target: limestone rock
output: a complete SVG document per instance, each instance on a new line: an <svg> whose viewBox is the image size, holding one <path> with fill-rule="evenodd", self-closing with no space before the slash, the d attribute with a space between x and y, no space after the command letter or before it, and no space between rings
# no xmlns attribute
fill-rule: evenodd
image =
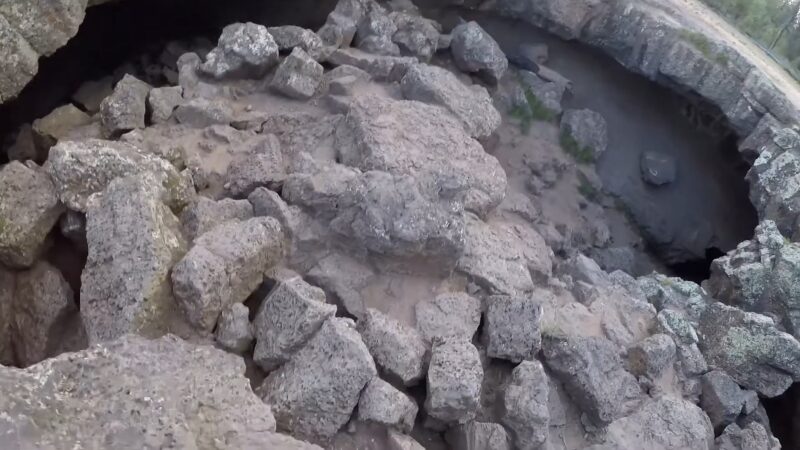
<svg viewBox="0 0 800 450"><path fill-rule="evenodd" d="M332 318L325 322L313 338L286 364L268 376L259 390L265 402L271 406L276 418L279 430L284 430L301 439L323 443L329 441L348 420L358 402L361 391L378 373L366 347L348 319Z"/></svg>
<svg viewBox="0 0 800 450"><path fill-rule="evenodd" d="M336 314L336 306L326 303L326 295L320 288L310 285L298 276L279 282L270 292L264 300L255 317L254 326L257 342L253 358L260 367L268 372L277 368L289 360L320 328L324 322Z"/></svg>
<svg viewBox="0 0 800 450"><path fill-rule="evenodd" d="M272 36L264 26L248 22L249 23L237 23L226 26L223 30L216 47L207 55L206 60L199 68L201 72L216 79L261 78L273 67L278 63L279 55L279 48Z"/></svg>
<svg viewBox="0 0 800 450"><path fill-rule="evenodd" d="M465 293L448 293L438 295L431 301L424 300L415 305L416 317L416 326L423 338L429 343L436 343L449 340L459 340L470 343L479 326L481 317L481 302L473 297Z"/></svg>
<svg viewBox="0 0 800 450"><path fill-rule="evenodd" d="M479 403L483 372L478 351L471 343L464 341L447 341L433 346L427 378L427 396L425 404L425 409L430 416L438 420L449 423L466 423L474 418Z"/></svg>
<svg viewBox="0 0 800 450"><path fill-rule="evenodd" d="M563 382L569 395L594 424L607 424L633 411L643 396L637 380L624 369L617 348L608 340L597 337L575 337L547 336L542 344L545 362L556 378Z"/></svg>
<svg viewBox="0 0 800 450"><path fill-rule="evenodd" d="M508 67L508 60L495 40L479 25L475 21L462 24L454 28L452 32L451 50L457 66L463 71L478 74L489 82L495 84L501 79Z"/></svg>
<svg viewBox="0 0 800 450"><path fill-rule="evenodd" d="M258 445L286 449L309 449L318 448L275 433L275 422L269 407L253 395L244 373L244 362L239 358L208 346L194 346L173 336L150 341L130 334L110 343L95 346L79 353L60 356L23 370L0 368L0 381L6 393L0 401L0 409L14 412L3 425L9 430L0 440L2 448L46 448L54 445L72 448L134 448L159 447L241 449ZM42 424L36 418L51 415L57 410L62 418Z"/></svg>
<svg viewBox="0 0 800 450"><path fill-rule="evenodd" d="M676 346L673 340L670 336L663 334L654 334L628 349L627 356L627 361L628 367L631 373L637 376L647 376L654 380L660 377L672 364L675 360L676 356Z"/></svg>
<svg viewBox="0 0 800 450"><path fill-rule="evenodd" d="M406 432L410 432L413 427L415 418L418 411L418 407L414 400L406 394L400 391L382 379L375 377L366 386L362 392L358 404L358 420L374 422Z"/></svg>
<svg viewBox="0 0 800 450"><path fill-rule="evenodd" d="M784 392L792 383L800 378L800 343L790 335L778 330L770 318L757 314L745 312L719 303L714 303L707 308L701 318L697 329L700 340L700 349L707 360L710 367L723 370L741 386L757 391L761 396L774 397Z"/></svg>
<svg viewBox="0 0 800 450"><path fill-rule="evenodd" d="M401 81L401 86L404 98L431 104L444 106L460 120L469 134L474 137L481 138L488 137L499 127L501 119L499 113L495 108L489 95L485 88L476 85L466 86L454 75L446 69L425 64L419 64L411 67Z"/></svg>
<svg viewBox="0 0 800 450"><path fill-rule="evenodd" d="M216 201L203 196L198 196L197 199L184 209L180 217L186 237L191 241L222 224L227 222L248 220L254 216L252 205L246 200L221 199Z"/></svg>
<svg viewBox="0 0 800 450"><path fill-rule="evenodd" d="M305 51L313 60L319 60L325 52L324 45L320 37L312 31L307 29L292 25L285 25L276 27L268 27L268 31L275 41L280 51L291 51L293 48L298 47Z"/></svg>
<svg viewBox="0 0 800 450"><path fill-rule="evenodd" d="M125 143L93 139L83 141L67 141L61 142L52 148L45 168L52 179L61 201L72 210L86 212L90 196L104 190L115 178L138 174L151 173L165 189L164 198L172 206L181 207L187 203L194 193L191 183L168 162L152 154L146 153L134 146Z"/></svg>
<svg viewBox="0 0 800 450"><path fill-rule="evenodd" d="M53 183L44 171L13 161L0 168L0 241L0 263L17 268L28 267L32 265L44 249L47 236L63 211L63 207L59 202Z"/></svg>
<svg viewBox="0 0 800 450"><path fill-rule="evenodd" d="M541 346L541 324L542 306L532 298L518 295L514 296L508 296L499 295L486 298L486 312L484 322L484 332L487 356L504 359L514 362L534 359Z"/></svg>
<svg viewBox="0 0 800 450"><path fill-rule="evenodd" d="M196 239L192 248L173 268L171 276L174 295L190 323L201 329L211 331L216 323L220 313L228 304L242 302L262 283L265 272L281 258L284 250L284 235L276 219L257 217L241 222L228 222L220 225Z"/></svg>
<svg viewBox="0 0 800 450"><path fill-rule="evenodd" d="M180 86L172 86L168 87L161 87L150 90L147 100L147 105L150 112L150 119L152 123L157 124L167 122L170 118L174 110L180 105L183 100L183 88Z"/></svg>
<svg viewBox="0 0 800 450"><path fill-rule="evenodd" d="M456 426L449 429L446 435L447 442L454 448L462 450L512 450L509 437L503 426L495 423L473 421L466 424Z"/></svg>
<svg viewBox="0 0 800 450"><path fill-rule="evenodd" d="M100 112L100 117L103 128L112 137L134 129L140 129L145 127L146 105L146 99L152 87L146 83L130 75L126 74L116 85L112 94L101 103Z"/></svg>
<svg viewBox="0 0 800 450"><path fill-rule="evenodd" d="M254 340L253 331L249 319L249 310L243 303L234 303L222 310L215 333L215 341L223 348L237 354L243 354L250 348Z"/></svg>
<svg viewBox="0 0 800 450"><path fill-rule="evenodd" d="M324 70L322 66L312 58L303 50L299 47L295 47L290 55L283 60L277 70L270 84L271 88L289 97L297 99L307 99L313 96L322 80Z"/></svg>
<svg viewBox="0 0 800 450"><path fill-rule="evenodd" d="M153 176L140 176L113 179L97 201L93 202L87 212L87 225L88 259L81 277L80 310L90 342L112 340L130 332L136 332L149 336L160 335L169 330L175 307L169 284L169 270L185 251L185 243L181 235L178 220L161 200L160 185Z"/></svg>
<svg viewBox="0 0 800 450"><path fill-rule="evenodd" d="M578 146L575 150L581 153L586 152L595 160L601 157L606 150L608 145L608 134L606 121L599 113L586 109L580 110L566 110L561 119L562 145L565 145L565 141L570 142L574 146Z"/></svg>
<svg viewBox="0 0 800 450"><path fill-rule="evenodd" d="M359 321L359 330L364 341L378 366L390 376L396 378L407 386L415 384L424 377L426 368L426 358L427 348L422 338L415 329L405 327L400 323L375 309L367 308L363 319Z"/></svg>
<svg viewBox="0 0 800 450"><path fill-rule="evenodd" d="M509 382L505 389L502 400L502 423L509 429L517 448L524 450L534 450L547 447L548 431L550 420L548 405L550 393L549 380L541 364L537 361L524 361L514 368Z"/></svg>
<svg viewBox="0 0 800 450"><path fill-rule="evenodd" d="M55 109L46 116L36 120L32 124L32 129L34 133L34 139L38 148L41 153L46 154L47 150L54 145L60 140L68 136L73 129L86 125L92 122L91 117L73 105L68 103Z"/></svg>

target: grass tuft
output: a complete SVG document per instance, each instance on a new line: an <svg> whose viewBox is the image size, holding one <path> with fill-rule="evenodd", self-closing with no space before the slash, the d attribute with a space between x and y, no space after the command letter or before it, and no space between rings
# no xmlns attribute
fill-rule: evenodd
<svg viewBox="0 0 800 450"><path fill-rule="evenodd" d="M578 192L587 200L591 202L597 203L600 199L600 194L597 189L593 186L584 173L577 171L578 185Z"/></svg>
<svg viewBox="0 0 800 450"><path fill-rule="evenodd" d="M529 88L524 88L524 94L528 107L520 105L516 106L509 111L509 115L518 121L522 132L527 135L529 132L533 121L548 122L556 120L557 114L542 103L533 93Z"/></svg>
<svg viewBox="0 0 800 450"><path fill-rule="evenodd" d="M708 60L713 60L722 65L728 65L728 57L724 54L715 52L716 47L707 36L699 32L683 29L680 34L683 39L688 42L704 55Z"/></svg>
<svg viewBox="0 0 800 450"><path fill-rule="evenodd" d="M588 164L594 161L594 155L591 148L582 146L578 143L572 135L568 128L560 133L560 144L563 150L574 158L578 162L584 164Z"/></svg>

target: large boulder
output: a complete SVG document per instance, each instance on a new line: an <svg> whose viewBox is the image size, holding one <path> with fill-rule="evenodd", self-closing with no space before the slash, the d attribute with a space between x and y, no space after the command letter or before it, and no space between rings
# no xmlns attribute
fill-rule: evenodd
<svg viewBox="0 0 800 450"><path fill-rule="evenodd" d="M146 83L130 75L126 74L116 85L112 94L101 103L100 110L101 123L106 133L110 136L117 136L127 131L144 128L146 116L146 103L148 95L152 87Z"/></svg>
<svg viewBox="0 0 800 450"><path fill-rule="evenodd" d="M326 295L320 288L310 285L298 276L281 281L274 287L263 301L254 321L255 334L257 342L253 356L254 361L263 369L268 372L277 368L288 360L317 332L324 322L336 314L336 306L326 303Z"/></svg>
<svg viewBox="0 0 800 450"><path fill-rule="evenodd" d="M193 195L191 180L187 178L168 162L153 154L147 153L132 145L125 143L94 139L83 141L62 141L52 148L45 169L51 177L61 200L70 209L86 213L88 200L91 195L103 191L111 181L119 177L148 173L153 174L165 189L163 196L171 206L180 207L186 204Z"/></svg>
<svg viewBox="0 0 800 450"><path fill-rule="evenodd" d="M401 431L408 432L413 428L418 409L416 402L409 396L378 377L374 377L362 391L358 405L358 420L372 422L395 428Z"/></svg>
<svg viewBox="0 0 800 450"><path fill-rule="evenodd" d="M174 295L190 323L201 329L211 331L216 323L220 313L228 304L242 302L262 283L265 272L283 256L284 246L284 237L281 227L275 219L266 217L257 217L241 222L228 222L215 228L196 239L192 248L173 268L171 276Z"/></svg>
<svg viewBox="0 0 800 450"><path fill-rule="evenodd" d="M286 449L310 449L319 448L275 433L275 421L269 407L253 395L248 380L244 377L245 365L242 359L209 346L194 346L173 336L151 341L130 334L110 343L98 345L79 353L60 356L23 370L0 367L0 383L5 393L0 400L0 410L11 413L3 419L0 447L12 449L41 448L137 448L160 447L238 449L259 446ZM41 417L53 417L54 413L58 418L42 422Z"/></svg>
<svg viewBox="0 0 800 450"><path fill-rule="evenodd" d="M782 130L779 135L774 138L774 145L764 149L753 164L747 175L750 188L750 199L759 214L760 220L771 220L775 222L779 230L784 234L791 237L798 234L798 216L800 212L800 159L800 135L792 130Z"/></svg>
<svg viewBox="0 0 800 450"><path fill-rule="evenodd" d="M452 73L446 69L426 64L418 64L409 69L400 83L404 98L431 104L443 106L460 120L469 134L476 138L484 138L489 136L499 127L501 120L500 114L495 108L487 91L484 87L476 85L466 86Z"/></svg>
<svg viewBox="0 0 800 450"><path fill-rule="evenodd" d="M709 417L714 428L719 431L725 428L736 420L745 408L745 404L748 400L747 391L742 390L736 382L724 372L719 370L714 370L705 374L701 378L702 392L699 405Z"/></svg>
<svg viewBox="0 0 800 450"><path fill-rule="evenodd" d="M319 60L325 52L324 45L320 37L312 31L304 28L293 25L283 25L285 26L269 27L267 30L273 38L281 52L291 52L294 48L298 47L305 51L312 59Z"/></svg>
<svg viewBox="0 0 800 450"><path fill-rule="evenodd" d="M272 36L264 26L248 22L231 24L224 28L217 45L207 56L205 61L199 68L201 72L216 79L235 78L262 78L268 70L277 65L279 57L279 48Z"/></svg>
<svg viewBox="0 0 800 450"><path fill-rule="evenodd" d="M472 21L460 25L454 28L451 34L452 40L450 47L456 64L463 72L476 73L491 83L496 84L501 79L508 67L508 60L496 41L481 27L476 22Z"/></svg>
<svg viewBox="0 0 800 450"><path fill-rule="evenodd" d="M548 429L550 422L549 402L550 392L550 382L540 362L536 361L526 361L519 364L513 371L509 382L505 389L502 399L502 423L509 429L517 449L524 450L536 450L547 447Z"/></svg>
<svg viewBox="0 0 800 450"><path fill-rule="evenodd" d="M477 411L484 374L478 351L470 342L454 340L434 345L431 354L431 358L427 378L427 394L425 406L428 415L438 420L448 423L466 423L475 417Z"/></svg>
<svg viewBox="0 0 800 450"><path fill-rule="evenodd" d="M725 428L724 432L716 439L717 450L754 450L758 449L771 450L779 450L782 448L780 442L761 424L757 422L751 422L743 428L736 424L732 424Z"/></svg>
<svg viewBox="0 0 800 450"><path fill-rule="evenodd" d="M311 98L315 93L322 79L324 70L321 64L316 61L303 50L299 47L295 47L289 56L284 59L276 71L270 84L270 87L280 93L292 98L303 100Z"/></svg>
<svg viewBox="0 0 800 450"><path fill-rule="evenodd" d="M349 419L364 387L378 374L368 350L349 319L332 318L325 322L317 333L290 361L268 376L258 390L265 402L271 406L276 417L279 430L286 431L301 439L322 443L328 442Z"/></svg>
<svg viewBox="0 0 800 450"><path fill-rule="evenodd" d="M772 320L765 316L747 312L719 303L714 303L707 308L701 317L697 330L700 338L700 348L710 367L726 371L740 386L757 391L761 396L774 397L783 393L793 382L800 381L800 343L789 334L779 331Z"/></svg>
<svg viewBox="0 0 800 450"><path fill-rule="evenodd" d="M579 110L565 110L560 122L561 134L561 144L566 147L565 151L569 152L578 158L594 160L599 159L606 151L608 144L608 133L606 121L600 113L587 109Z"/></svg>
<svg viewBox="0 0 800 450"><path fill-rule="evenodd" d="M363 318L358 322L359 330L377 365L389 376L395 378L405 385L413 385L420 381L425 375L427 346L420 335L415 329L407 327L388 316L374 309L367 308Z"/></svg>
<svg viewBox="0 0 800 450"><path fill-rule="evenodd" d="M15 161L7 164L0 168L0 237L0 263L10 267L22 268L31 266L44 250L47 236L64 209L59 200L53 183L45 172L34 166L30 167Z"/></svg>
<svg viewBox="0 0 800 450"><path fill-rule="evenodd" d="M86 231L88 246L88 258L81 277L80 310L90 342L112 340L130 332L138 332L150 336L156 336L168 331L177 311L169 281L170 269L184 253L186 248L178 220L162 201L163 188L153 176L139 175L112 180L99 198L88 207Z"/></svg>
<svg viewBox="0 0 800 450"><path fill-rule="evenodd" d="M400 11L396 11L389 14L396 27L392 40L398 47L402 54L409 54L416 57L421 61L429 61L438 48L440 33L440 25L433 20L425 18L419 15Z"/></svg>

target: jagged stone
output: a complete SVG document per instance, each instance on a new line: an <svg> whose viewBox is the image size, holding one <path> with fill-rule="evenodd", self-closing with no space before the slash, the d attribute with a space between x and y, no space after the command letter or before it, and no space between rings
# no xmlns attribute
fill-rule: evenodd
<svg viewBox="0 0 800 450"><path fill-rule="evenodd" d="M374 309L367 308L363 318L358 322L359 330L377 365L390 376L396 378L406 385L414 385L425 376L427 347L416 329L406 327L397 321Z"/></svg>
<svg viewBox="0 0 800 450"><path fill-rule="evenodd" d="M418 62L416 58L408 57L378 55L365 52L359 49L347 48L345 49L337 49L328 57L328 62L334 65L339 66L345 65L354 66L368 73L377 80L382 81L397 81L401 79L408 69L410 67Z"/></svg>
<svg viewBox="0 0 800 450"><path fill-rule="evenodd" d="M392 37L392 41L397 44L402 54L409 54L416 57L421 61L429 61L438 48L440 35L440 27L438 23L434 21L423 17L417 14L396 11L391 13L390 16L397 28Z"/></svg>
<svg viewBox="0 0 800 450"><path fill-rule="evenodd" d="M320 37L312 31L307 29L292 25L286 25L275 27L268 27L268 31L275 41L280 51L291 51L293 48L298 47L305 51L309 56L315 60L320 60L325 52L324 46Z"/></svg>
<svg viewBox="0 0 800 450"><path fill-rule="evenodd" d="M547 110L542 113L549 113L554 116L560 115L563 111L562 105L562 101L566 88L565 84L546 81L536 74L528 71L520 71L520 78L523 88L528 90L534 98L537 101ZM535 108L540 105L531 105L531 100L526 95L525 99L529 108Z"/></svg>
<svg viewBox="0 0 800 450"><path fill-rule="evenodd" d="M497 84L504 74L508 67L508 60L495 40L481 27L473 21L456 26L451 32L452 40L450 47L456 64L462 71L477 73L491 83Z"/></svg>
<svg viewBox="0 0 800 450"><path fill-rule="evenodd" d="M436 343L449 340L459 340L467 342L471 341L479 326L481 317L481 302L475 298L465 293L450 293L437 295L432 301L421 301L415 306L416 316L416 326L423 338L429 343Z"/></svg>
<svg viewBox="0 0 800 450"><path fill-rule="evenodd" d="M147 100L147 105L150 112L150 119L152 123L157 124L167 122L170 118L174 110L180 105L183 100L183 88L180 86L172 86L168 87L161 87L150 90Z"/></svg>
<svg viewBox="0 0 800 450"><path fill-rule="evenodd" d="M265 186L271 188L280 188L286 177L286 168L278 138L274 135L269 134L258 140L243 157L231 164L228 168L225 185L226 189L231 195L239 197L247 197L256 187Z"/></svg>
<svg viewBox="0 0 800 450"><path fill-rule="evenodd" d="M271 218L256 217L245 221L224 223L197 238L192 248L174 267L171 275L173 292L177 301L190 323L199 328L209 331L213 329L222 310L231 303L243 302L262 282L265 272L283 256L284 244L284 235L278 222Z"/></svg>
<svg viewBox="0 0 800 450"><path fill-rule="evenodd" d="M356 47L366 52L380 55L395 56L400 54L399 47L391 40L397 30L397 26L393 20L387 15L385 11L378 9L374 9L366 14L358 23L354 42Z"/></svg>
<svg viewBox="0 0 800 450"><path fill-rule="evenodd" d="M45 172L34 165L30 167L15 161L7 164L0 168L0 237L0 263L13 268L31 267L44 249L47 236L64 209L58 199L53 183Z"/></svg>
<svg viewBox="0 0 800 450"><path fill-rule="evenodd" d="M198 237L212 230L223 223L234 221L243 221L252 218L254 215L253 206L246 200L221 199L216 201L203 196L198 196L182 213L180 218L183 225L184 232L188 240L193 241Z"/></svg>
<svg viewBox="0 0 800 450"><path fill-rule="evenodd" d="M726 427L724 431L715 441L717 450L779 450L781 446L778 440L762 425L756 422L752 422L743 428L734 423Z"/></svg>
<svg viewBox="0 0 800 450"><path fill-rule="evenodd" d="M565 110L561 120L560 125L562 136L562 145L568 142L577 148L568 150L580 154L587 153L594 160L599 159L606 151L608 144L608 134L606 121L599 113L586 109L580 110Z"/></svg>
<svg viewBox="0 0 800 450"><path fill-rule="evenodd" d="M324 70L322 65L317 62L299 47L295 47L290 55L285 58L279 66L270 84L271 88L289 97L297 99L307 99L312 97L315 93L322 80Z"/></svg>
<svg viewBox="0 0 800 450"><path fill-rule="evenodd" d="M366 310L360 291L368 285L371 280L375 277L375 273L371 268L348 256L340 253L332 253L318 262L307 274L308 279L335 296L347 312L359 320L363 318Z"/></svg>
<svg viewBox="0 0 800 450"><path fill-rule="evenodd" d="M179 123L196 128L205 128L217 124L230 125L234 120L234 113L232 109L226 102L219 100L211 100L204 98L194 98L178 106L173 114Z"/></svg>
<svg viewBox="0 0 800 450"><path fill-rule="evenodd" d="M504 359L517 363L526 360L532 360L538 352L541 346L541 319L543 311L541 305L531 297L517 295L513 296L498 295L488 297L485 302L484 334L487 356Z"/></svg>
<svg viewBox="0 0 800 450"><path fill-rule="evenodd" d="M248 22L249 23L237 23L226 26L223 30L216 47L207 55L206 60L199 68L201 72L214 78L219 79L252 78L257 79L262 77L279 62L279 48L272 36L264 26Z"/></svg>
<svg viewBox="0 0 800 450"><path fill-rule="evenodd" d="M452 448L456 448L462 450L512 450L509 437L502 425L495 423L473 421L466 424L451 427L446 434L446 439Z"/></svg>
<svg viewBox="0 0 800 450"><path fill-rule="evenodd" d="M254 322L255 335L257 342L253 358L256 363L267 372L272 371L291 359L294 354L317 332L325 321L336 314L336 306L326 303L326 295L320 288L312 286L296 275L278 283L266 297L256 315Z"/></svg>
<svg viewBox="0 0 800 450"><path fill-rule="evenodd" d="M101 103L100 114L101 123L105 131L112 136L117 136L127 131L144 128L146 112L146 99L152 87L148 84L130 75L126 74L116 85L112 94Z"/></svg>
<svg viewBox="0 0 800 450"><path fill-rule="evenodd" d="M424 447L411 437L405 434L390 429L387 434L388 450L424 450Z"/></svg>
<svg viewBox="0 0 800 450"><path fill-rule="evenodd" d="M654 380L660 377L672 364L675 360L676 356L676 347L675 343L671 337L665 334L655 334L627 349L627 366L630 372L637 376L647 376Z"/></svg>
<svg viewBox="0 0 800 450"><path fill-rule="evenodd" d="M358 402L361 391L378 373L367 349L349 319L331 318L325 322L313 338L287 363L269 375L259 389L260 394L266 403L272 407L279 429L290 433L300 439L323 443L329 441L348 420Z"/></svg>
<svg viewBox="0 0 800 450"><path fill-rule="evenodd" d="M402 94L406 99L420 101L426 103L443 106L457 117L471 136L478 138L488 137L499 127L501 120L499 112L495 109L490 96L484 87L476 85L468 86L464 85L456 76L446 69L425 64L419 64L411 67L401 81Z"/></svg>
<svg viewBox="0 0 800 450"><path fill-rule="evenodd" d="M504 391L502 401L502 423L509 429L517 448L521 450L534 450L542 448L546 448L548 439L548 428L550 424L549 399L550 395L549 380L541 364L537 361L524 361L514 368L509 382Z"/></svg>
<svg viewBox="0 0 800 450"><path fill-rule="evenodd" d="M406 394L400 391L382 379L375 377L366 386L362 392L358 404L358 419L362 421L369 421L392 427L404 432L410 432L413 427L415 418L418 411L418 407L414 400Z"/></svg>
<svg viewBox="0 0 800 450"><path fill-rule="evenodd" d="M249 319L249 309L243 303L234 303L222 310L215 333L215 339L219 346L234 353L243 354L251 347L254 340L253 331Z"/></svg>
<svg viewBox="0 0 800 450"><path fill-rule="evenodd" d="M466 423L474 418L479 404L483 372L478 351L470 342L454 340L434 345L431 354L431 358L427 378L427 394L425 406L428 415L438 420L449 423Z"/></svg>
<svg viewBox="0 0 800 450"><path fill-rule="evenodd" d="M733 379L724 372L719 370L714 370L705 374L701 378L702 392L700 400L700 405L709 417L714 428L718 430L722 430L728 425L732 423L743 413L744 405L747 399L745 393Z"/></svg>

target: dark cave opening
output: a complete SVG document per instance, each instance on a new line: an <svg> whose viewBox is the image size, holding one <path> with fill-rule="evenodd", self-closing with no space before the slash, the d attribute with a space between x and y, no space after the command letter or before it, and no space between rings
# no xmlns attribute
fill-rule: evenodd
<svg viewBox="0 0 800 450"><path fill-rule="evenodd" d="M762 398L761 400L769 420L771 431L780 442L783 449L792 450L800 449L800 427L796 427L797 418L798 406L800 406L800 384L794 383L786 392L774 398Z"/></svg>
<svg viewBox="0 0 800 450"><path fill-rule="evenodd" d="M716 247L712 247L705 250L706 258L693 259L670 265L668 267L674 275L689 281L692 281L699 284L710 277L710 268L712 261L726 254Z"/></svg>

